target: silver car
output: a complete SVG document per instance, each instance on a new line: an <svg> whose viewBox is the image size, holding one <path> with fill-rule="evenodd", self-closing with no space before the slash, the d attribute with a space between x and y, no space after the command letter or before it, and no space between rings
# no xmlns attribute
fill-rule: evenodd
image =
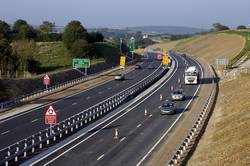
<svg viewBox="0 0 250 166"><path fill-rule="evenodd" d="M176 112L176 110L174 102L170 101L166 101L162 104L163 105L159 107L160 111L160 112L162 115L167 114L175 114Z"/></svg>
<svg viewBox="0 0 250 166"><path fill-rule="evenodd" d="M184 92L183 89L179 88L177 89L171 94L172 100L184 100L185 98Z"/></svg>
<svg viewBox="0 0 250 166"><path fill-rule="evenodd" d="M115 80L124 80L125 78L126 77L122 74L115 76Z"/></svg>

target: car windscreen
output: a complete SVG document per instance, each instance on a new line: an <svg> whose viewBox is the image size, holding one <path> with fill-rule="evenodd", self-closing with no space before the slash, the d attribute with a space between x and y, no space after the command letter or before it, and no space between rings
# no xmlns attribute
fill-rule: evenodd
<svg viewBox="0 0 250 166"><path fill-rule="evenodd" d="M173 107L175 105L172 103L165 103L164 102L163 107Z"/></svg>

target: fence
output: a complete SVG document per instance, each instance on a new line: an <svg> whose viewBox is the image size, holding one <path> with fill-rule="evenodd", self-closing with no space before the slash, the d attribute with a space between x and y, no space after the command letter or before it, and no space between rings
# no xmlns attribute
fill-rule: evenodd
<svg viewBox="0 0 250 166"><path fill-rule="evenodd" d="M104 73L93 74L88 76L84 76L68 81L65 82L57 85L52 86L46 89L45 88L37 91L35 91L31 93L20 96L9 101L4 102L0 103L0 112L3 111L5 111L5 109L10 108L17 105L21 103L32 99L36 97L41 96L47 95L58 90L65 89L82 82L85 81L90 80L102 75L113 72L117 70L119 70L119 68L115 68L110 70L108 70L103 72Z"/></svg>
<svg viewBox="0 0 250 166"><path fill-rule="evenodd" d="M122 104L133 98L146 89L162 77L169 69L160 68L155 71L156 72L151 74L151 76L143 80L123 91L81 112L58 123L50 128L47 128L29 137L15 143L5 148L0 151L0 165L6 165L12 164L16 165L20 159L23 161L29 156L33 155L44 147L48 147L57 141L63 139L69 135L86 126L90 123L101 117L120 106ZM53 130L50 135L50 129Z"/></svg>
<svg viewBox="0 0 250 166"><path fill-rule="evenodd" d="M168 163L167 165L169 166L173 166L179 163L180 165L181 163L181 161L187 161L189 156L189 153L194 146L195 145L194 143L199 140L199 136L201 135L202 131L202 129L204 129L208 121L212 111L210 110L212 110L211 102L214 102L216 96L218 92L217 85L216 86L215 88L214 86L207 100L206 101L204 106L200 114L193 125L186 137L171 159ZM214 79L213 82L214 84Z"/></svg>

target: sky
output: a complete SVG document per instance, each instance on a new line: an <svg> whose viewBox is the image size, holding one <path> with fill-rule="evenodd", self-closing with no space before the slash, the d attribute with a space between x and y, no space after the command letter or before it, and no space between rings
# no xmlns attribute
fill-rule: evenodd
<svg viewBox="0 0 250 166"><path fill-rule="evenodd" d="M18 19L24 19L30 24L35 25L39 25L46 20L53 22L60 26L65 26L70 20L80 20L84 26L88 28L99 27L108 27L113 28L139 26L158 25L183 26L201 28L211 28L213 23L219 22L232 28L242 24L250 27L250 0L0 0L0 19L12 25L14 21Z"/></svg>

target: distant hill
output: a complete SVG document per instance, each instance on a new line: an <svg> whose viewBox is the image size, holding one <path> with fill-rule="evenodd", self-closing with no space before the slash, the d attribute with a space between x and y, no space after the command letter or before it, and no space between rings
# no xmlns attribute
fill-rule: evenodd
<svg viewBox="0 0 250 166"><path fill-rule="evenodd" d="M180 34L192 34L201 32L205 32L209 30L206 29L196 28L180 26L140 26L136 27L129 27L125 29L133 32L140 31L141 31L145 33L152 34L163 34L161 33L168 34L175 34L173 35Z"/></svg>

